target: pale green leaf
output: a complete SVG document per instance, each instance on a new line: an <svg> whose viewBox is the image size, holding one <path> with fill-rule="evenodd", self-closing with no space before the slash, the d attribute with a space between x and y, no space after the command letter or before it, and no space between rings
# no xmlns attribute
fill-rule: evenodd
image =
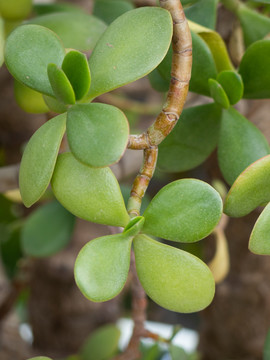
<svg viewBox="0 0 270 360"><path fill-rule="evenodd" d="M25 18L30 14L32 7L32 0L0 0L0 11L1 17L5 18L4 19L12 21L21 20Z"/></svg>
<svg viewBox="0 0 270 360"><path fill-rule="evenodd" d="M209 79L208 82L210 93L215 102L222 107L226 109L230 107L230 103L226 93L222 86L214 79Z"/></svg>
<svg viewBox="0 0 270 360"><path fill-rule="evenodd" d="M47 70L48 74L48 77L54 93L55 97L61 102L65 104L75 104L75 95L72 87L69 81L69 80L63 70L56 65L51 63L52 64L48 64Z"/></svg>
<svg viewBox="0 0 270 360"><path fill-rule="evenodd" d="M251 234L249 242L249 250L254 253L256 254L263 255L270 255L270 203L269 203L260 215L256 222Z"/></svg>
<svg viewBox="0 0 270 360"><path fill-rule="evenodd" d="M49 111L49 109L46 104L42 95L42 94L24 85L16 80L14 80L14 93L16 101L21 108L26 112L33 113L45 113Z"/></svg>

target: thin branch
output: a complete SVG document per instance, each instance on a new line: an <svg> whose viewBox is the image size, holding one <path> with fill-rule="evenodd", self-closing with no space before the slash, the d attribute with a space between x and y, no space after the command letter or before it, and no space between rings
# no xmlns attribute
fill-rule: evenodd
<svg viewBox="0 0 270 360"><path fill-rule="evenodd" d="M180 116L187 96L191 74L192 62L192 40L188 24L180 0L160 0L160 5L171 13L173 24L173 36L172 40L173 54L171 76L171 80L166 102L161 112L154 123L150 126L146 132L140 135L131 135L129 141L128 148L133 149L145 149L150 147L159 145L169 134L176 124Z"/></svg>

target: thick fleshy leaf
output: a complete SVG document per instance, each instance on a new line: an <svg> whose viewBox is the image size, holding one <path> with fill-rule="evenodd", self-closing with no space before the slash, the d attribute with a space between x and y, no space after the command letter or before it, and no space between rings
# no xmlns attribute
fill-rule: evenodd
<svg viewBox="0 0 270 360"><path fill-rule="evenodd" d="M56 65L51 63L52 64L48 64L47 71L49 80L55 96L59 101L64 103L65 104L75 104L75 95L72 87L69 81L69 80L63 70Z"/></svg>
<svg viewBox="0 0 270 360"><path fill-rule="evenodd" d="M223 111L218 148L218 159L220 168L226 181L231 185L245 168L255 161L269 154L270 149L266 139L259 129L233 108Z"/></svg>
<svg viewBox="0 0 270 360"><path fill-rule="evenodd" d="M270 202L263 211L257 220L254 227L250 237L249 244L249 250L252 252L256 254L263 255L270 255Z"/></svg>
<svg viewBox="0 0 270 360"><path fill-rule="evenodd" d="M188 313L202 310L210 304L213 298L215 290L214 280L211 272L207 266L198 258L186 252L158 242L144 235L139 235L134 240L134 247L137 273L141 283L146 292L156 303L169 310L184 313Z"/></svg>
<svg viewBox="0 0 270 360"><path fill-rule="evenodd" d="M5 18L4 19L13 21L16 20L21 20L25 18L30 14L32 7L32 0L0 0L0 11L1 17Z"/></svg>
<svg viewBox="0 0 270 360"><path fill-rule="evenodd" d="M214 257L211 260L208 264L209 269L211 270L216 283L219 283L223 281L228 274L230 269L230 259L228 246L226 237L223 231L221 230L220 230L215 232L216 244L216 249Z"/></svg>
<svg viewBox="0 0 270 360"><path fill-rule="evenodd" d="M91 81L91 77L90 70L88 64L87 58L86 58L85 54L79 52L74 50L68 52L63 61L62 68L69 80L72 86L77 100L82 99L88 92L90 87Z"/></svg>
<svg viewBox="0 0 270 360"><path fill-rule="evenodd" d="M78 256L74 267L75 280L83 295L90 300L97 302L106 301L111 299L120 293L126 282L128 274L130 262L130 253L132 241L132 237L127 237L122 234L116 234L102 237L92 240L83 247Z"/></svg>
<svg viewBox="0 0 270 360"><path fill-rule="evenodd" d="M128 122L123 112L117 108L111 105L95 103L89 104L82 104L74 106L69 109L67 119L67 135L70 148L75 157L82 162L90 166L97 167L102 167L110 165L118 161L125 151L127 145L129 133L129 127Z"/></svg>
<svg viewBox="0 0 270 360"><path fill-rule="evenodd" d="M60 154L58 158L52 181L53 192L60 203L74 215L89 221L106 225L119 226L126 226L129 221L129 217L125 207L123 198L117 181L113 173L109 168L95 169L85 165L79 162L73 157L71 153Z"/></svg>
<svg viewBox="0 0 270 360"><path fill-rule="evenodd" d="M193 168L204 162L217 145L221 116L222 112L219 106L215 104L209 104L205 105L184 109L178 122L171 134L160 144L159 148L158 167L162 170L168 172L179 172L188 170Z"/></svg>
<svg viewBox="0 0 270 360"><path fill-rule="evenodd" d="M5 61L9 71L16 79L25 85L33 89L48 95L54 96L47 74L47 67L50 62L60 66L65 55L65 50L59 38L50 30L38 25L24 25L18 27L11 33L6 42L5 53Z"/></svg>
<svg viewBox="0 0 270 360"><path fill-rule="evenodd" d="M75 217L60 205L58 202L54 201L39 208L28 217L24 225L23 225L21 241L23 250L26 255L36 257L45 257L56 253L66 247L70 241L75 221Z"/></svg>
<svg viewBox="0 0 270 360"><path fill-rule="evenodd" d="M208 46L205 42L199 35L192 31L191 30L193 49L193 58L191 78L189 88L190 91L209 96L209 88L207 82L209 78L215 78L217 74L216 66L211 52ZM171 78L172 50L171 46L169 51L164 59L157 69L165 80L167 80L169 87L170 76Z"/></svg>
<svg viewBox="0 0 270 360"><path fill-rule="evenodd" d="M111 324L100 327L96 330L87 338L82 347L80 351L80 360L104 360L111 359L117 352L118 348L118 344L121 333L118 327L112 324Z"/></svg>
<svg viewBox="0 0 270 360"><path fill-rule="evenodd" d="M0 67L1 67L4 61L4 51L5 39L5 35L4 22L2 18L0 16Z"/></svg>
<svg viewBox="0 0 270 360"><path fill-rule="evenodd" d="M180 348L180 347L175 345L171 343L169 347L169 351L171 356L171 360L188 360L188 356L184 349Z"/></svg>
<svg viewBox="0 0 270 360"><path fill-rule="evenodd" d="M269 65L270 61L270 40L262 40L256 42L249 47L245 53L243 57L239 68L239 72L243 79L244 85L244 97L257 99L264 98L270 98L270 69Z"/></svg>
<svg viewBox="0 0 270 360"><path fill-rule="evenodd" d="M201 0L190 6L185 9L185 13L186 17L190 20L206 27L215 30L217 12L217 8L218 0Z"/></svg>
<svg viewBox="0 0 270 360"><path fill-rule="evenodd" d="M39 200L47 188L53 173L58 153L66 126L66 115L64 114L56 117L50 120L37 130L28 143L25 149L22 159L20 168L19 181L21 195L25 206L29 207Z"/></svg>
<svg viewBox="0 0 270 360"><path fill-rule="evenodd" d="M107 29L98 42L89 60L90 67L92 75L92 84L90 90L89 97L93 98L101 94L136 80L148 74L162 61L168 50L171 41L172 33L172 21L169 12L161 8L149 7L144 7L127 12L115 20Z"/></svg>
<svg viewBox="0 0 270 360"><path fill-rule="evenodd" d="M44 98L45 103L51 111L52 111L56 113L63 113L67 112L68 108L68 106L64 104L55 98L50 96L43 95L43 100Z"/></svg>
<svg viewBox="0 0 270 360"><path fill-rule="evenodd" d="M35 3L33 6L33 13L38 16L52 13L61 12L69 12L73 13L77 11L81 13L85 11L81 7L68 3Z"/></svg>
<svg viewBox="0 0 270 360"><path fill-rule="evenodd" d="M133 237L137 235L141 230L143 227L144 221L144 217L140 216L137 216L130 220L130 221L128 224L125 228L123 232L124 235L126 236Z"/></svg>
<svg viewBox="0 0 270 360"><path fill-rule="evenodd" d="M268 360L270 355L270 329L269 329L266 335L266 336L263 349L263 360Z"/></svg>
<svg viewBox="0 0 270 360"><path fill-rule="evenodd" d="M221 85L217 81L213 79L209 79L208 81L210 92L211 95L215 102L219 105L226 109L229 108L230 104L229 100L225 91Z"/></svg>
<svg viewBox="0 0 270 360"><path fill-rule="evenodd" d="M26 112L33 113L45 113L49 111L49 109L46 104L42 95L42 94L24 85L16 80L14 82L14 92L16 101L21 108Z"/></svg>
<svg viewBox="0 0 270 360"><path fill-rule="evenodd" d="M100 37L105 30L106 26L102 21L95 17L84 13L75 11L77 12L60 12L44 15L30 20L28 23L40 25L45 27L51 30L59 36L63 42L63 43L66 48L70 48L82 51L88 51L93 49L97 42Z"/></svg>
<svg viewBox="0 0 270 360"><path fill-rule="evenodd" d="M243 30L245 45L248 46L254 42L263 39L266 35L270 34L270 18L258 12L253 10L242 4L240 5L237 11L237 16L239 17L241 25Z"/></svg>
<svg viewBox="0 0 270 360"><path fill-rule="evenodd" d="M211 51L214 58L217 70L219 72L226 70L234 70L234 68L229 57L226 46L223 40L219 34L217 32L213 31L209 31L205 32L201 32L198 34L202 37L209 47Z"/></svg>
<svg viewBox="0 0 270 360"><path fill-rule="evenodd" d="M270 186L269 182L270 174L270 154L258 160L252 164L243 172L240 175L234 183L225 200L224 211L227 215L234 217L240 217L248 214L258 206L268 203L270 200Z"/></svg>
<svg viewBox="0 0 270 360"><path fill-rule="evenodd" d="M148 73L148 78L153 89L154 89L159 92L167 92L169 89L169 81L163 78L158 69L159 68L155 68L149 75Z"/></svg>
<svg viewBox="0 0 270 360"><path fill-rule="evenodd" d="M222 201L219 194L209 185L202 181L194 179L182 179L173 182L163 187L153 199L143 214L145 221L142 232L169 240L184 242L193 242L202 239L211 233L219 221L222 213Z"/></svg>
<svg viewBox="0 0 270 360"><path fill-rule="evenodd" d="M121 15L128 11L132 10L134 8L133 4L125 0L96 0L94 5L93 14L104 21L105 23L109 24L111 23L117 18Z"/></svg>
<svg viewBox="0 0 270 360"><path fill-rule="evenodd" d="M237 72L226 70L218 74L217 80L218 82L222 87L224 89L229 100L231 105L235 104L242 98L244 89L243 86L243 82L241 76Z"/></svg>

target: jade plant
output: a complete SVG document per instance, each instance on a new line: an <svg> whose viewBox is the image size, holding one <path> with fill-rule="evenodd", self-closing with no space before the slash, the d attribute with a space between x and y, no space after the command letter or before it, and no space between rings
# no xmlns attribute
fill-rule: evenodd
<svg viewBox="0 0 270 360"><path fill-rule="evenodd" d="M42 206L28 218L23 229L22 242L25 253L32 256L47 256L65 247L73 227L75 216L96 223L115 227L117 233L92 240L81 249L75 264L75 280L82 293L90 300L98 302L110 300L121 292L127 280L130 264L130 254L134 251L138 277L146 293L158 304L169 310L186 313L202 310L210 304L214 296L215 284L213 273L201 259L176 247L163 243L160 238L177 243L192 243L203 239L215 231L223 212L222 198L214 188L201 180L188 178L174 181L163 187L150 202L145 211L141 213L141 203L157 166L162 172L177 173L192 169L203 163L217 146L219 166L225 180L231 188L225 200L224 213L233 217L244 216L260 205L266 205L270 200L270 191L268 179L270 164L270 147L263 134L234 107L242 99L270 98L270 40L266 37L270 32L269 18L237 0L221 0L223 4L239 18L242 28L245 51L237 67L233 65L222 37L215 30L218 0L183 1L184 11L179 0L160 0L160 7L143 7L136 9L127 1L96 0L93 15L87 15L71 5L39 5L34 8L36 15L13 30L6 40L4 55L6 66L15 79L15 95L19 105L26 111L36 113L53 112L57 114L37 130L25 148L21 163L19 179L21 196L26 207L30 207L45 196L50 183L56 201ZM99 102L98 96L148 75L152 88L167 94L165 105L153 124L141 135L132 135L125 113L117 107ZM109 166L119 161L127 149L144 151L143 165L133 184L127 206L116 178ZM269 223L270 212L268 204L256 223L250 239L250 250L259 254L270 254ZM188 90L211 98L209 104L183 109ZM48 223L51 224L36 244L34 232ZM250 18L253 22L252 32L247 24ZM66 132L68 152L63 139Z"/></svg>

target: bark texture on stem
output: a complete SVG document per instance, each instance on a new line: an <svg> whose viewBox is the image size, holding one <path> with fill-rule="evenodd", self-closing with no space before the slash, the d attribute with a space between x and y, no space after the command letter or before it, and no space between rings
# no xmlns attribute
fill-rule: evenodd
<svg viewBox="0 0 270 360"><path fill-rule="evenodd" d="M170 87L167 95L167 99L163 108L156 120L149 128L146 132L140 135L131 135L129 141L128 147L132 149L144 149L153 146L159 145L170 133L176 124L180 116L187 96L191 74L192 62L192 40L188 24L180 0L160 0L160 5L171 13L173 24L173 36L172 40L173 54L171 76Z"/></svg>

